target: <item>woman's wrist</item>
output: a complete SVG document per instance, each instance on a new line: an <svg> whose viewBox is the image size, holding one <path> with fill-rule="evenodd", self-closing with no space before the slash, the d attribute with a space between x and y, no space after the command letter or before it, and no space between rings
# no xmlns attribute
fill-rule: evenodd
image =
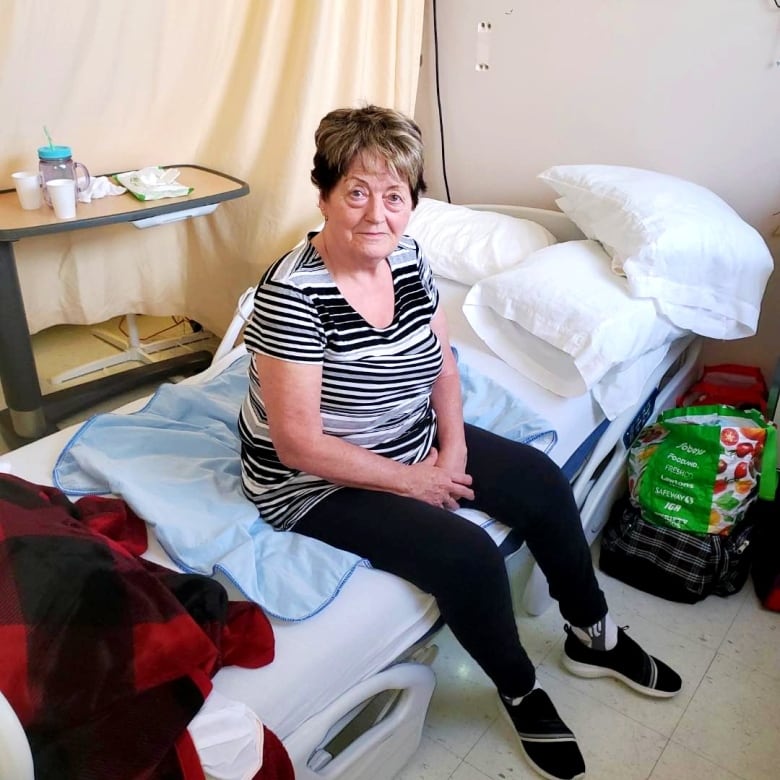
<svg viewBox="0 0 780 780"><path fill-rule="evenodd" d="M461 471L465 470L467 455L467 449L465 440L461 442L443 443L439 443L439 456L437 460L437 465L445 468L456 469Z"/></svg>

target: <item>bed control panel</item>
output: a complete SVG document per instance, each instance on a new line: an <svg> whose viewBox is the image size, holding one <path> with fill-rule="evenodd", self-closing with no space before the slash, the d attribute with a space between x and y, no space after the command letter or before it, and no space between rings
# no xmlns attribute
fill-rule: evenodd
<svg viewBox="0 0 780 780"><path fill-rule="evenodd" d="M638 411L624 433L622 439L624 447L627 450L648 422L655 411L655 402L659 393L658 389L654 389L643 405Z"/></svg>

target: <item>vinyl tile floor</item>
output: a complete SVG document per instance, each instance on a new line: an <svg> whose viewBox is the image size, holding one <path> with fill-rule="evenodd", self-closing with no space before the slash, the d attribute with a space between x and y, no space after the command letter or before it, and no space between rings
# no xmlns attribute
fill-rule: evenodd
<svg viewBox="0 0 780 780"><path fill-rule="evenodd" d="M649 699L610 679L577 679L564 670L560 662L563 642L562 619L554 607L540 617L518 617L519 634L537 669L538 679L554 701L561 716L577 736L588 769L587 777L596 780L679 780L705 777L709 780L777 780L780 776L780 614L763 610L749 581L740 592L725 599L714 595L695 605L676 604L641 592L597 571L598 547L593 552L597 574L617 624L630 627L630 634L652 653L671 664L683 676L684 688L674 699ZM436 639L441 651L433 666L438 678L420 748L399 776L400 780L523 780L538 777L517 754L508 725L497 714L496 694L488 679L446 630Z"/></svg>
<svg viewBox="0 0 780 780"><path fill-rule="evenodd" d="M617 624L630 627L630 633L649 650L678 669L685 683L681 694L669 700L648 699L609 679L584 680L567 674L559 662L563 642L562 619L555 608L538 617L525 616L518 610L519 633L537 669L538 679L551 696L564 720L576 732L592 780L679 780L705 777L709 780L777 780L780 776L780 613L767 612L758 604L750 580L741 592L724 599L712 596L696 605L675 604L643 593L596 571ZM397 778L401 780L530 780L537 777L516 752L512 735L498 713L496 696L488 679L445 629L436 639L440 651L433 665L437 680L420 748ZM40 375L47 378L81 363L111 354L115 349L96 338L89 327L59 326L32 337ZM140 318L140 336L165 328L165 319ZM144 388L103 405L111 409L153 389ZM183 348L216 348L216 339ZM88 410L68 422L85 419L101 408ZM114 320L104 326L116 330L120 321ZM594 548L594 565L598 558L597 544Z"/></svg>

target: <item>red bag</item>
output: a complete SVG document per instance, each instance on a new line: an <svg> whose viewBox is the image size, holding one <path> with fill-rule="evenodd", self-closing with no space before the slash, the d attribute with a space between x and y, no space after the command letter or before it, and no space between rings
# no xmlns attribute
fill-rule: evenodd
<svg viewBox="0 0 780 780"><path fill-rule="evenodd" d="M735 364L719 364L704 367L702 377L677 399L677 406L695 406L716 404L727 405L742 409L757 409L766 415L768 389L762 373L758 367Z"/></svg>

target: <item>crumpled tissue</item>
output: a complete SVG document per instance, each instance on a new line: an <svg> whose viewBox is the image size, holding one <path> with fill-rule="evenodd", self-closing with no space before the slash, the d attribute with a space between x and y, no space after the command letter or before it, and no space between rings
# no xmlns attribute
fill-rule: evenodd
<svg viewBox="0 0 780 780"><path fill-rule="evenodd" d="M172 167L165 169L159 166L149 166L139 170L116 174L115 179L125 187L137 198L143 201L171 197L177 197L188 195L194 188L176 182L181 171Z"/></svg>
<svg viewBox="0 0 780 780"><path fill-rule="evenodd" d="M93 199L97 199L108 196L120 195L126 192L126 188L111 183L107 176L101 176L97 177L91 177L88 186L83 190L78 190L78 201L84 203L90 203ZM80 186L84 177L79 178L79 184Z"/></svg>
<svg viewBox="0 0 780 780"><path fill-rule="evenodd" d="M262 722L245 704L226 697L212 689L200 710L189 724L188 730L201 762L205 775L216 780L251 780L262 767L264 734Z"/></svg>

